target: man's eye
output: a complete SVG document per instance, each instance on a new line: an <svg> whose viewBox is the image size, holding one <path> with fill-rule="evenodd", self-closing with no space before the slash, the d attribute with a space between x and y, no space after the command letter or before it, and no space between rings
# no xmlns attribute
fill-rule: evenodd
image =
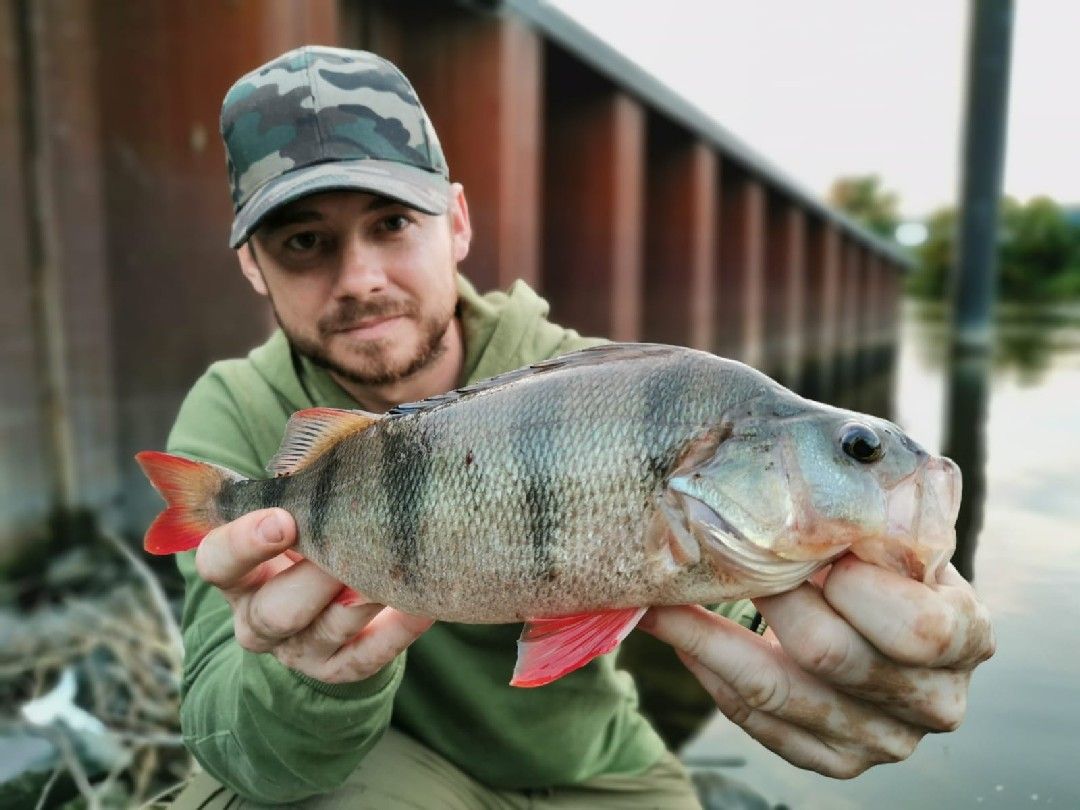
<svg viewBox="0 0 1080 810"><path fill-rule="evenodd" d="M285 246L291 250L306 252L317 248L320 244L321 240L318 234L313 232L302 232L291 236L285 241Z"/></svg>
<svg viewBox="0 0 1080 810"><path fill-rule="evenodd" d="M401 214L394 214L383 218L380 222L380 226L382 230L393 233L402 231L411 223L411 219L405 215Z"/></svg>

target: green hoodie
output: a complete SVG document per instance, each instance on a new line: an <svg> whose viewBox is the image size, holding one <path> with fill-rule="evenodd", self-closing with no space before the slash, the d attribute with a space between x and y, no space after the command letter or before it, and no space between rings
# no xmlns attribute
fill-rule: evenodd
<svg viewBox="0 0 1080 810"><path fill-rule="evenodd" d="M637 710L636 692L630 675L616 669L612 653L541 689L509 687L520 626L437 623L383 670L363 681L331 686L288 669L270 655L246 652L234 640L231 610L219 592L196 575L193 552L177 556L187 590L182 621L186 652L181 717L185 743L208 772L241 795L260 802L288 802L332 790L346 778L390 723L412 736L481 781L495 788L531 788L578 783L602 774L643 772L661 756L665 745ZM296 410L318 406L355 409L356 403L321 369L293 353L280 330L245 358L214 363L191 390L182 406L168 442L168 451L219 464L250 477L265 477L265 465L276 452L289 416ZM466 346L461 385L597 343L547 321L548 304L520 280L507 291L480 295L459 276L459 312ZM734 604L724 612L747 624L755 612L748 602Z"/></svg>

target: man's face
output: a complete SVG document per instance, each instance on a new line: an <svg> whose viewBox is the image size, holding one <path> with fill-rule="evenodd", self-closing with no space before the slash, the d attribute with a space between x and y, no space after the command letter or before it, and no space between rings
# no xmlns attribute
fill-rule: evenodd
<svg viewBox="0 0 1080 810"><path fill-rule="evenodd" d="M381 197L361 192L328 192L305 197L270 214L238 255L244 272L258 292L269 296L280 327L300 353L347 380L363 385L387 385L405 379L434 362L445 349L444 340L456 304L455 265L466 256L471 235L463 191L455 184L447 215L429 216Z"/></svg>

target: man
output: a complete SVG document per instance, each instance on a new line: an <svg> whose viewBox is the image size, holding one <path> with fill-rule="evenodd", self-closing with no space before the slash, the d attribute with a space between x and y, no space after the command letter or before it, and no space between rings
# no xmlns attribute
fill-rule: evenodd
<svg viewBox="0 0 1080 810"><path fill-rule="evenodd" d="M207 770L177 801L182 808L305 801L312 807L697 807L685 772L637 711L632 684L607 655L543 689L519 690L506 685L518 627L440 624L375 604L337 601L343 585L308 562L293 563L283 554L295 541L296 527L288 512L268 508L216 529L179 563L188 585L183 620L186 653L182 715L185 742ZM521 282L507 292L480 296L455 270L468 253L471 231L464 191L451 182L434 130L404 76L385 60L363 52L310 47L285 54L238 81L224 100L222 123L236 212L231 238L244 276L272 304L281 330L245 359L216 364L193 386L170 437L168 449L258 477L277 447L291 412L314 405L379 411L593 343L546 321L547 305ZM950 568L943 583L930 588L846 557L815 585L755 602L771 629L768 639L746 629L755 612L748 602L726 607L728 619L695 607L653 609L639 626L671 644L728 717L795 765L846 778L876 763L904 759L927 731L953 729L962 716L970 670L993 651L990 624L968 585Z"/></svg>

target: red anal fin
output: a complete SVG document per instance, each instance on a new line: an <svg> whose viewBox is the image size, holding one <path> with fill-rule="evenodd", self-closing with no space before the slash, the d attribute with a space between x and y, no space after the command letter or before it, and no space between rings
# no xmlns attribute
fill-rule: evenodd
<svg viewBox="0 0 1080 810"><path fill-rule="evenodd" d="M532 620L526 623L518 643L518 656L511 685L521 687L533 687L545 685L579 668L598 656L613 651L636 625L648 608L641 607Z"/></svg>

